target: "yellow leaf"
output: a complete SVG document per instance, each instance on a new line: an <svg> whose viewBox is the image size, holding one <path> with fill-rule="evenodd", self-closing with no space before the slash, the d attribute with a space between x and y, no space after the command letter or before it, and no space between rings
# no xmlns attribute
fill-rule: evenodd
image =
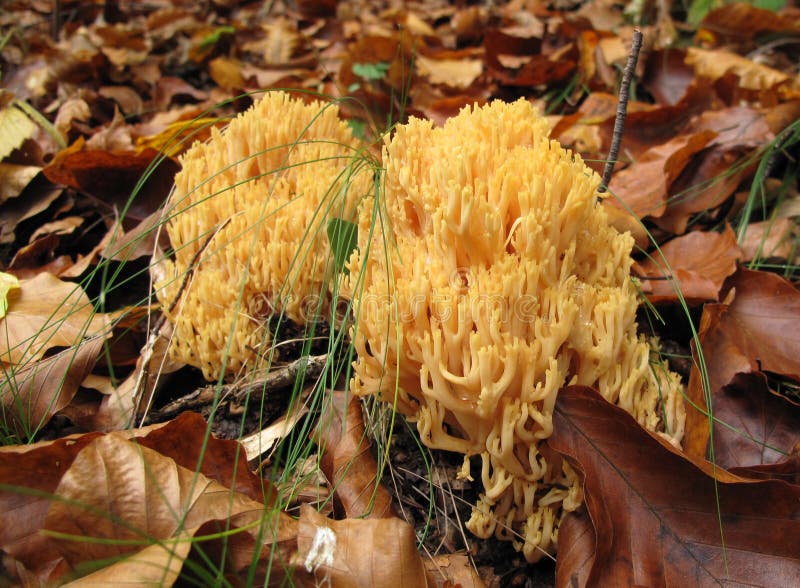
<svg viewBox="0 0 800 588"><path fill-rule="evenodd" d="M0 272L0 319L5 316L8 305L8 296L12 291L19 290L20 286L18 279L14 276L8 273Z"/></svg>
<svg viewBox="0 0 800 588"><path fill-rule="evenodd" d="M16 107L12 103L0 111L0 160L4 158L17 148L36 131L37 126L23 111Z"/></svg>

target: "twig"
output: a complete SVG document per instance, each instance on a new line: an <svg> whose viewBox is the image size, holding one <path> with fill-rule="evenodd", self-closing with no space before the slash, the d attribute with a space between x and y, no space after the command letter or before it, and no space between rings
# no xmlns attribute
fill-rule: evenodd
<svg viewBox="0 0 800 588"><path fill-rule="evenodd" d="M626 65L624 69L620 87L618 104L610 149L604 169L601 183L598 192L602 193L606 191L618 156L626 117L630 86L637 62L643 39L642 32L635 28L631 48Z"/></svg>
<svg viewBox="0 0 800 588"><path fill-rule="evenodd" d="M61 9L61 0L53 0L53 9L51 17L51 34L52 38L55 42L59 41L61 25L62 16Z"/></svg>
<svg viewBox="0 0 800 588"><path fill-rule="evenodd" d="M235 404L241 404L249 394L288 388L293 385L300 375L309 379L316 379L322 374L327 363L328 355L305 356L277 369L257 372L245 381L221 386L209 385L195 390L189 394L170 403L158 410L151 412L145 422L160 422L174 417L186 410L198 409L211 404L216 397L223 398Z"/></svg>
<svg viewBox="0 0 800 588"><path fill-rule="evenodd" d="M146 386L150 378L150 365L155 344L160 332L166 321L166 314L162 313L156 321L141 354L143 361L134 389L134 419L140 414ZM202 245L194 255L187 270L183 276L182 281L174 298L170 304L167 313L171 314L178 305L189 282L190 276L193 275L202 255L206 250L215 236L225 228L230 221L229 217L224 223L208 236ZM150 396L145 412L152 399L152 390Z"/></svg>

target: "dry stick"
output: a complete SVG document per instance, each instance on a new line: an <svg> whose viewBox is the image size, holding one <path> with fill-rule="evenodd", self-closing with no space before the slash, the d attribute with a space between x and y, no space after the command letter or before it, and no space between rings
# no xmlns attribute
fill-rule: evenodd
<svg viewBox="0 0 800 588"><path fill-rule="evenodd" d="M601 183L598 189L599 193L606 192L619 152L626 117L630 86L637 62L643 39L642 32L635 28L631 48L621 81L618 104L610 149L604 169Z"/></svg>
<svg viewBox="0 0 800 588"><path fill-rule="evenodd" d="M252 379L245 382L224 385L220 387L214 384L197 389L153 412L147 418L147 422L157 422L171 418L186 410L199 409L212 403L216 397L224 398L235 404L242 403L249 394L256 393L265 390L285 389L293 386L297 378L302 374L306 379L314 380L320 377L323 373L328 360L328 354L316 356L304 356L284 366L267 370L260 370L252 375Z"/></svg>
<svg viewBox="0 0 800 588"><path fill-rule="evenodd" d="M51 17L51 34L52 38L55 42L59 42L61 23L61 0L53 0L53 9Z"/></svg>
<svg viewBox="0 0 800 588"><path fill-rule="evenodd" d="M139 373L134 389L134 407L133 418L135 419L139 413L144 395L146 385L150 377L150 365L156 340L166 320L166 314L162 313L152 329L141 355L142 359L142 368ZM186 272L183 277L177 293L170 305L167 312L171 314L175 309L181 299L190 279L199 263L201 256L207 249L212 239L227 226L231 219L229 218L219 227L209 235L198 251L194 255Z"/></svg>

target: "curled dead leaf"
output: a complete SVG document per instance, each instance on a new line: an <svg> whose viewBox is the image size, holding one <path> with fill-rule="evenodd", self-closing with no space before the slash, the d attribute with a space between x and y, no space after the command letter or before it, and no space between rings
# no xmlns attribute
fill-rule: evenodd
<svg viewBox="0 0 800 588"><path fill-rule="evenodd" d="M0 383L0 400L2 404L4 417L4 426L14 430L18 438L26 439L48 422L52 416L67 406L75 395L82 381L91 372L104 345L105 337L95 336L80 344L77 348L69 348L47 358L26 365L20 369L6 368L5 377Z"/></svg>
<svg viewBox="0 0 800 588"><path fill-rule="evenodd" d="M567 515L559 537L560 552L557 561L557 586L601 586L678 585L688 580L692 586L713 586L726 582L766 585L791 584L800 574L800 544L782 539L800 535L800 487L776 480L756 481L735 476L704 461L689 459L667 442L643 430L629 414L605 401L597 392L585 387L567 387L559 392L553 416L554 431L547 444L562 453L583 475L587 516L568 522L575 515Z"/></svg>
<svg viewBox="0 0 800 588"><path fill-rule="evenodd" d="M695 231L676 238L661 246L661 254L657 251L651 252L650 256L638 265L648 288L647 298L652 302L677 301L678 296L675 288L679 288L685 300L690 303L719 299L719 292L726 278L735 272L742 255L731 227L727 225L722 233Z"/></svg>
<svg viewBox="0 0 800 588"><path fill-rule="evenodd" d="M320 467L332 484L337 498L340 502L347 517L357 517L380 518L392 516L392 497L380 482L379 475L381 471L373 455L369 438L366 433L361 404L358 399L344 392L335 391L332 396L332 404L327 417L321 419L314 433L313 438L320 448L322 454Z"/></svg>
<svg viewBox="0 0 800 588"><path fill-rule="evenodd" d="M708 393L713 402L725 386L731 384L737 374L757 374L761 372L769 372L800 381L800 292L788 281L772 273L741 269L725 284L729 291L723 303L708 304L704 307L699 330L699 340L707 371ZM706 396L703 387L703 377L698 366L698 349L692 349L695 360L690 377L687 393L694 406L687 405L686 437L684 442L688 454L705 459L709 436ZM765 439L756 437L756 442L767 443Z"/></svg>
<svg viewBox="0 0 800 588"><path fill-rule="evenodd" d="M20 281L20 295L10 302L6 317L0 321L0 328L4 333L4 344L0 354L0 359L7 363L18 365L41 359L47 349L58 346L77 347L83 338L106 332L108 328L106 316L95 313L88 297L79 286L61 280L47 273L42 273L31 279Z"/></svg>
<svg viewBox="0 0 800 588"><path fill-rule="evenodd" d="M713 140L717 134L709 130L688 135L682 135L649 149L635 162L613 176L609 184L609 190L622 202L616 204L624 209L630 208L637 217L649 216L658 217L664 213L672 184L695 155Z"/></svg>

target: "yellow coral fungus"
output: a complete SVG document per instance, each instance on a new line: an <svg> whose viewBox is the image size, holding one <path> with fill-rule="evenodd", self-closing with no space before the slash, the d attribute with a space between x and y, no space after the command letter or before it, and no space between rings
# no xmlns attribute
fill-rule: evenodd
<svg viewBox="0 0 800 588"><path fill-rule="evenodd" d="M555 549L559 521L564 512L576 509L581 499L578 480L567 464L542 450L540 442L551 434L553 409L558 389L570 383L596 387L606 399L627 409L644 426L677 441L682 435L684 416L679 380L670 371L650 369L651 346L635 330L636 293L629 274L633 238L610 227L604 209L596 204L599 179L579 158L549 139L546 124L526 101L463 110L439 129L427 121L412 119L384 146L385 201L363 203L359 219L359 250L350 259L351 289L360 293L353 340L358 354L352 388L359 395L376 394L416 420L423 441L430 447L465 453L463 475L470 476L470 457L479 455L483 493L467 526L477 535L512 540L530 562ZM370 226L380 218L389 237Z"/></svg>
<svg viewBox="0 0 800 588"><path fill-rule="evenodd" d="M176 330L171 353L181 360L201 368L206 378L217 379L224 364L229 372L254 365L271 339L266 324L272 314L303 323L308 306L329 296L326 277L331 256L324 229L329 216L349 217L356 201L368 190L372 174L360 172L356 162L359 146L334 106L315 101L306 104L280 92L271 92L231 122L223 133L213 128L209 142L194 144L182 157L182 171L177 174L169 207L167 229L176 258L167 265L167 277L158 286L158 296Z"/></svg>

